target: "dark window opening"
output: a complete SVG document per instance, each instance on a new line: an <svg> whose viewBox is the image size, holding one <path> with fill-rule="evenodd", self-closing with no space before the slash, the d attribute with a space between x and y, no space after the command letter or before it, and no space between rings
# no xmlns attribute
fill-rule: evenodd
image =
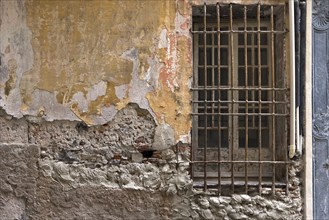
<svg viewBox="0 0 329 220"><path fill-rule="evenodd" d="M285 28L286 10L285 5L248 5L226 4L206 5L193 8L193 26L192 30L194 46L193 102L192 157L192 173L195 186L202 187L206 190L214 189L221 193L222 186L230 185L231 193L235 193L235 187L243 186L246 193L256 185L260 194L263 186L271 186L273 195L277 187L286 186L287 193L288 174L287 169L289 161L287 156L289 99L286 69L286 48L285 41L287 32Z"/></svg>

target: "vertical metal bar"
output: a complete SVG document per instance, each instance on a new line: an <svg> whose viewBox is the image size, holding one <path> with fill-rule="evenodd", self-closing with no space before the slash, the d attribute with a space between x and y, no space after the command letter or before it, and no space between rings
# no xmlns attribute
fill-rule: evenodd
<svg viewBox="0 0 329 220"><path fill-rule="evenodd" d="M218 38L217 43L218 67L217 65L218 77L218 141L218 161L221 161L221 116L220 111L221 113L220 92L220 82L221 84L220 77L221 72L220 69L221 64L220 59L221 59L220 54L220 34L221 36L220 29L220 7L219 3L216 4L217 12L217 36ZM221 192L221 167L219 162L217 167L218 171L218 193L220 196Z"/></svg>
<svg viewBox="0 0 329 220"><path fill-rule="evenodd" d="M275 161L276 159L275 140L276 135L275 134L275 89L274 91L275 85L275 70L274 61L275 63L274 56L274 21L273 6L271 6L271 18L270 16L271 22L270 20L271 26L271 61L272 89L272 114L273 112L272 119L272 160ZM272 195L276 194L275 193L275 162L272 166Z"/></svg>
<svg viewBox="0 0 329 220"><path fill-rule="evenodd" d="M257 39L258 59L258 99L259 103L258 106L258 153L259 161L261 161L261 139L262 131L261 133L262 128L261 121L261 112L262 108L261 103L261 91L262 93L261 86L261 58L260 39L260 3L258 3L257 16ZM262 173L262 165L263 164L259 163L259 193L261 196Z"/></svg>
<svg viewBox="0 0 329 220"><path fill-rule="evenodd" d="M230 40L231 60L231 94L232 102L231 107L232 107L231 111L234 112L234 95L233 91L234 85L234 52L233 29L233 17L232 4L230 4L230 17L229 15L230 21ZM234 117L233 115L229 116L231 117L232 128L231 133L232 140L231 141L231 161L235 160L234 159L234 141L235 143L234 136ZM231 166L231 181L232 193L234 193L234 164L232 161Z"/></svg>
<svg viewBox="0 0 329 220"><path fill-rule="evenodd" d="M255 39L255 34L256 33L252 32L251 41L252 45L251 50L252 55L251 53L252 59L251 58L252 65L252 78L251 76L252 84L252 88L255 88ZM255 90L252 90L251 93L251 100L254 101L255 101ZM252 118L252 124L251 126L254 130L255 126L255 115L253 115ZM255 114L255 105L253 102L252 107L252 113ZM252 30L254 30L253 26L251 29Z"/></svg>
<svg viewBox="0 0 329 220"><path fill-rule="evenodd" d="M284 47L284 53L285 53L283 57L284 62L282 63L286 64L287 49L286 46L286 26L286 8L284 4L283 9L283 18L284 16L283 23L284 31L283 35L284 35L283 39ZM285 176L286 192L287 197L289 193L288 175L288 163L285 163ZM289 154L285 153L285 161L288 162L288 155ZM287 94L285 94L284 97L285 100L283 101L287 102ZM286 107L284 108L285 112L283 113L287 114L287 109ZM287 119L285 116L285 123L287 126ZM285 152L288 152L288 150L287 148ZM293 107L295 106L291 106L289 107ZM290 117L292 117L291 114Z"/></svg>
<svg viewBox="0 0 329 220"><path fill-rule="evenodd" d="M199 54L200 50L198 42L199 42L199 34L194 34L193 37L194 38L193 45L194 49L193 66L193 86L194 88L198 87L199 82L198 71L199 64L198 59ZM198 125L199 115L193 115L192 118L193 118L192 131L192 152L190 156L192 161L196 160L195 159L196 150L198 146L198 134L199 130L198 129ZM193 181L194 175L194 167L198 165L194 165L194 163L190 163L190 165L191 177ZM194 102L192 105L193 105L193 113L198 113L198 109L199 103ZM193 91L193 101L199 100L198 99L198 95L199 91Z"/></svg>
<svg viewBox="0 0 329 220"><path fill-rule="evenodd" d="M215 36L213 32L211 35L211 55L212 53L211 60L211 66L212 64L211 71L211 88L212 86L211 93L211 102L212 100L211 107L211 114L212 112L211 121L211 128L214 129L215 125L215 110L214 112L215 108L215 88L214 90L215 84L214 85L215 81L215 44L214 46ZM215 28L211 27L211 31L213 31L213 29Z"/></svg>
<svg viewBox="0 0 329 220"><path fill-rule="evenodd" d="M248 63L247 42L247 8L248 7L244 6L244 49L245 61L244 59L245 65L245 89L246 87L245 96L246 101L245 106L245 110L246 114L245 119L245 161L247 161L248 161L248 136L248 111L248 89L247 91L248 83ZM247 195L248 191L248 163L246 162L245 165L245 192Z"/></svg>
<svg viewBox="0 0 329 220"><path fill-rule="evenodd" d="M206 3L204 3L204 17L203 15L204 21L204 31L203 35L204 39L204 80L205 78L204 85L205 100L204 105L205 116L204 114L205 120L205 125L204 129L205 133L205 139L204 137L205 142L204 149L204 191L208 190L207 189L207 146L207 141L208 143L207 136L207 120L208 122L207 113L207 89L206 91L207 83L207 40L207 31L206 27L207 25L206 12L207 10Z"/></svg>

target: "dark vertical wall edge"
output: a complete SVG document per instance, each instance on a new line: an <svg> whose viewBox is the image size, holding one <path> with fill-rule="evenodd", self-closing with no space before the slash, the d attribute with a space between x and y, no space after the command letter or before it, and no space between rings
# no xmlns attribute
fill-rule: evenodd
<svg viewBox="0 0 329 220"><path fill-rule="evenodd" d="M300 129L301 134L304 134L304 114L305 108L304 110L305 104L305 77L306 51L306 3L301 1L299 6L300 8L300 126L301 124Z"/></svg>

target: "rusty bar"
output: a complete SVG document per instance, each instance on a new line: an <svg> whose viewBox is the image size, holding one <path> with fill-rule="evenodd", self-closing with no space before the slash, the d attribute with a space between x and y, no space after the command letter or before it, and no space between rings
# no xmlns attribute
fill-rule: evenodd
<svg viewBox="0 0 329 220"><path fill-rule="evenodd" d="M229 18L230 22L229 21L230 31L230 41L231 59L231 88L235 87L234 86L234 50L233 28L233 13L232 4L230 4L230 14ZM232 138L231 141L231 159L233 162L234 150L234 117L235 116L231 115L231 123L232 127L231 133ZM232 163L231 166L231 181L232 193L234 193L234 163ZM233 102L232 101L231 107L232 108L231 111L234 112L234 102ZM234 98L233 90L231 90L231 92L232 100L234 101Z"/></svg>
<svg viewBox="0 0 329 220"><path fill-rule="evenodd" d="M207 47L206 49L207 41L207 22L206 15L207 7L205 2L204 4L204 17L203 15L204 21L204 35L203 33L204 41L204 83L204 88L208 87L207 86ZM204 137L205 142L204 149L204 161L207 161L207 119L208 121L207 114L207 92L205 89L205 101L204 108L205 106L204 113L205 120L204 125L205 125L204 129L205 133L205 139ZM208 190L207 189L207 162L204 162L204 191Z"/></svg>
<svg viewBox="0 0 329 220"><path fill-rule="evenodd" d="M215 67L216 69L215 60L215 33L211 33L211 87L214 88L215 88ZM211 107L211 112L214 113L215 107L215 90L211 90L211 97L210 101ZM215 115L211 115L211 128L214 128L215 126L215 116L217 115L213 114ZM215 29L211 26L210 29L211 30ZM208 65L207 67L209 67ZM217 36L217 33L216 34Z"/></svg>
<svg viewBox="0 0 329 220"><path fill-rule="evenodd" d="M271 29L271 64L272 86L274 89L275 85L275 74L274 61L275 63L274 56L274 21L273 6L271 6L271 13L270 17ZM272 115L272 160L274 161L276 160L275 140L275 115ZM272 194L274 197L275 193L275 164L273 164L272 167ZM272 113L275 114L275 91L272 90Z"/></svg>
<svg viewBox="0 0 329 220"><path fill-rule="evenodd" d="M245 61L244 59L245 65L245 86L247 89L248 85L248 61L247 56L248 58L247 47L247 8L248 7L244 6L244 49ZM245 161L248 161L248 131L248 115L245 115ZM248 165L246 162L245 167L245 192L247 195L248 191ZM248 112L248 90L246 90L245 93L245 100L246 98L245 106L245 110L247 114Z"/></svg>
<svg viewBox="0 0 329 220"><path fill-rule="evenodd" d="M255 86L246 88L244 87L237 87L233 88L229 87L225 86L227 87L221 87L221 90L243 90L243 91L247 89L248 90L252 91L259 90L259 87L253 87ZM287 88L269 88L263 87L265 88L260 88L264 91L272 91L270 90L277 91L286 91L289 89ZM197 87L199 88L191 88L192 92L194 90L215 90L218 88L210 88L212 87L206 88L201 88Z"/></svg>
<svg viewBox="0 0 329 220"><path fill-rule="evenodd" d="M213 160L209 161L205 161L201 160L203 161L193 161L190 163L201 163L203 164L204 162L211 163L240 163L245 164L243 163L252 164L292 164L292 162L288 161L264 161L266 160L260 161L250 161L252 160L246 161L242 160L232 161L215 161Z"/></svg>
<svg viewBox="0 0 329 220"><path fill-rule="evenodd" d="M278 101L273 100L271 101L251 101L245 100L247 101L234 101L235 103L244 104L248 103L249 104L256 104L260 103L265 104L287 104L290 102ZM208 103L210 102L214 102L218 103L216 102L225 103L231 103L232 101L219 100L215 100L213 101L208 101ZM190 102L195 103L202 103L205 101L193 100Z"/></svg>
<svg viewBox="0 0 329 220"><path fill-rule="evenodd" d="M193 34L194 41L193 42L193 50L194 48L193 55L193 87L197 87L198 86L199 78L197 69L199 64L198 60L200 49L198 44L200 35L198 34ZM198 127L199 116L197 115L193 115L192 113L192 131L191 135L192 137L191 150L190 157L191 161L195 160L195 153L198 147L198 134L199 130L194 127ZM199 104L193 101L198 100L198 91L192 90L192 95L193 93L192 100L193 104L192 105L192 111L193 113L198 111L198 108ZM194 170L195 166L191 163L190 164L190 172L191 178L193 181L194 177ZM195 28L194 24L193 26L192 24L192 28Z"/></svg>
<svg viewBox="0 0 329 220"><path fill-rule="evenodd" d="M218 67L217 66L218 76L218 86L217 84L218 90L218 161L221 161L221 117L220 108L221 110L220 94L221 96L220 89L220 76L221 72L220 69L221 65L220 58L220 34L220 7L219 3L216 4L217 14L217 38L218 36L217 45L217 53L218 59L217 63ZM221 193L221 165L219 162L217 167L218 171L218 195L222 194Z"/></svg>
<svg viewBox="0 0 329 220"><path fill-rule="evenodd" d="M248 114L244 113L221 113L221 115L228 116L243 116L247 115L252 116L258 116L261 114L259 113L246 113ZM278 117L286 117L290 114L286 113L284 114L276 113L274 115ZM274 113L262 113L262 116L272 116L273 114ZM204 115L204 113L192 113L192 115ZM207 115L212 115L212 113L207 113ZM213 113L216 114L218 113Z"/></svg>
<svg viewBox="0 0 329 220"><path fill-rule="evenodd" d="M288 174L288 166L286 163L285 170L285 174L286 192L287 197L289 195L289 191ZM286 64L286 43L285 45L286 37L286 31L283 33L284 53L285 53L283 57L284 62L282 63ZM284 23L283 26L285 29L283 30L286 30L286 9L285 4L283 7L283 18L284 16L283 23ZM285 153L285 161L288 161L288 157L287 153ZM285 101L287 101L287 94L285 94L284 97ZM286 114L287 111L287 108L284 108ZM287 125L287 122L284 123ZM285 151L288 152L288 149ZM289 107L293 107L295 106L291 106Z"/></svg>
<svg viewBox="0 0 329 220"><path fill-rule="evenodd" d="M256 88L255 85L255 48L255 43L254 41L255 37L255 33L252 33L251 40L252 41L251 45L252 47L251 52L252 60L251 58L252 69L251 73L252 75L252 80L251 87ZM250 90L250 88L247 89L250 91L251 91L251 100L255 100L255 90ZM252 119L251 124L252 122L252 127L256 126L255 125L255 118L253 115ZM255 103L253 103L251 107L252 109L252 113L255 113ZM253 30L253 27L251 27L251 30ZM249 111L248 112L249 114Z"/></svg>
<svg viewBox="0 0 329 220"><path fill-rule="evenodd" d="M191 30L190 32L194 34L201 34L204 32L202 31L197 31ZM244 33L244 31L238 30L232 30L232 33ZM260 30L260 33L271 33L271 31L264 30ZM282 34L285 32L283 31L275 31L272 33ZM248 33L258 33L258 31L250 30L248 30ZM224 33L231 33L231 31L229 30L227 31L223 30L219 32ZM208 31L208 33L214 33L214 34L220 31Z"/></svg>
<svg viewBox="0 0 329 220"><path fill-rule="evenodd" d="M260 36L261 38L260 31L260 5L258 2L257 15L257 31L258 29L257 37L257 41L258 57L257 55L258 61L258 84L259 88L258 93L258 98L260 102L261 98L261 92L262 94L261 85L261 51ZM258 108L259 113L258 120L258 127L259 125L258 134L258 153L259 161L261 161L261 143L262 145L261 138L262 133L261 130L261 108L261 104L259 101ZM261 195L262 174L262 167L260 162L259 167L259 195Z"/></svg>

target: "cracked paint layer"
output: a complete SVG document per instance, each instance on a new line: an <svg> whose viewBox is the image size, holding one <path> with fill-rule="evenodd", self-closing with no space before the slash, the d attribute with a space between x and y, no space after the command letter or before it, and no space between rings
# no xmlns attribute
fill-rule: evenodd
<svg viewBox="0 0 329 220"><path fill-rule="evenodd" d="M148 110L158 124L167 124L174 129L176 140L186 140L190 127L189 81L192 74L191 49L191 37L189 32L191 8L189 2L172 0L164 1L53 1L28 0L24 1L1 1L2 10L1 17L1 56L4 64L1 68L0 104L7 113L16 117L27 115L39 116L49 120L81 120L90 125L102 124L111 120L118 111L130 103L136 103L142 108Z"/></svg>

